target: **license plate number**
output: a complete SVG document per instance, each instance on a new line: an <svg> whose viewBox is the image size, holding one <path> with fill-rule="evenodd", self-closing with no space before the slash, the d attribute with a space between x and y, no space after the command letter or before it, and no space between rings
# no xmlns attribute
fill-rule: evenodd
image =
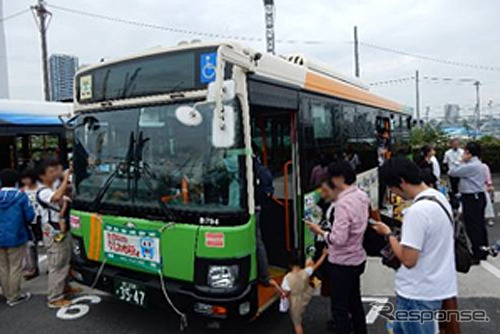
<svg viewBox="0 0 500 334"><path fill-rule="evenodd" d="M119 279L115 279L114 285L115 289L115 294L119 300L142 307L146 307L147 303L146 289L144 284L137 282L127 280Z"/></svg>

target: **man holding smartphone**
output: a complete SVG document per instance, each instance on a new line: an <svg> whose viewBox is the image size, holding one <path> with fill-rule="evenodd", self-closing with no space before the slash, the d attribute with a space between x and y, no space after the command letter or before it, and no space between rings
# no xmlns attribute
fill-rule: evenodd
<svg viewBox="0 0 500 334"><path fill-rule="evenodd" d="M425 185L421 178L419 168L407 158L399 157L386 161L380 170L380 176L391 191L407 200L413 201L412 205L405 211L402 224L401 241L394 235L389 227L381 222L371 225L379 234L385 236L393 251L402 264L396 273L395 284L397 299L397 311L428 313L439 310L445 301L455 300L457 293L457 277L455 267L454 234L453 224L447 215L452 213L452 209L446 198L438 191ZM436 330L434 320L410 321L401 318L396 320L394 327L394 334L434 334Z"/></svg>
<svg viewBox="0 0 500 334"><path fill-rule="evenodd" d="M370 201L366 193L356 186L356 173L347 160L328 165L328 176L335 189L339 190L335 204L334 219L331 232L325 231L317 224L306 222L312 232L324 237L327 243L329 255L328 259L329 275L332 286L331 301L332 318L336 334L367 334L365 315L361 298L360 278L365 269L366 253L363 247L364 234L367 227Z"/></svg>

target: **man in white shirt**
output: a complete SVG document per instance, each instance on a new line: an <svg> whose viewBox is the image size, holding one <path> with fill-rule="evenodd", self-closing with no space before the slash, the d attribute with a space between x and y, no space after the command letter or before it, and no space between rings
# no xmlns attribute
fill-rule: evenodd
<svg viewBox="0 0 500 334"><path fill-rule="evenodd" d="M386 237L395 255L401 262L402 266L398 269L395 279L398 311L420 311L431 312L441 309L443 302L457 297L457 279L455 262L453 223L448 216L452 212L451 207L444 196L440 192L426 186L421 180L418 167L408 159L400 157L389 160L381 167L380 176L393 193L397 194L408 200L412 200L413 204L405 211L402 226L401 241L393 234L388 226L380 222L372 226L378 233ZM436 330L434 320L412 322L402 318L396 318L394 334L434 334Z"/></svg>
<svg viewBox="0 0 500 334"><path fill-rule="evenodd" d="M435 155L436 153L434 148L432 148L431 153L432 154L430 160L431 166L432 164L432 169L433 173L437 180L437 185L439 185L441 181L441 169L438 160Z"/></svg>
<svg viewBox="0 0 500 334"><path fill-rule="evenodd" d="M463 155L464 151L460 146L459 140L455 138L450 140L450 148L445 153L443 160L443 164L447 166L449 170L454 165L461 160ZM458 187L460 179L457 177L450 177L451 195L456 196L459 192L459 187Z"/></svg>
<svg viewBox="0 0 500 334"><path fill-rule="evenodd" d="M40 176L41 184L37 194L37 201L41 208L42 226L44 243L47 248L48 266L48 287L47 306L50 308L59 308L71 305L71 303L64 295L73 293L78 290L67 284L70 269L71 247L70 235L59 239L56 236L67 232L67 224L62 231L59 223L61 208L59 204L67 190L69 179L71 174L71 170L66 171L58 188L54 190L54 183L58 177L57 167L58 163L55 161L44 161L41 166L40 171Z"/></svg>

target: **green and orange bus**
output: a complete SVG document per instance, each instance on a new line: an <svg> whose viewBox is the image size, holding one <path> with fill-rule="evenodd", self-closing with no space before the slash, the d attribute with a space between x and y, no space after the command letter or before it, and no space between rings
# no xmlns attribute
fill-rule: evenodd
<svg viewBox="0 0 500 334"><path fill-rule="evenodd" d="M370 194L374 211L378 208L377 135L383 129L390 129L394 151L408 144L411 113L403 106L371 93L361 82L336 73L328 67L298 55L283 57L260 53L233 43L196 43L167 48L161 48L118 60L106 61L78 71L75 82L74 161L76 194L71 219L73 242L73 276L82 283L117 295L119 299L140 305L166 303L165 298L181 313L193 313L215 319L237 318L254 319L277 299L274 289L258 283L257 276L253 154L259 155L260 161L274 174L274 201L262 208L260 226L268 254L271 276L279 283L286 271L288 254L297 249L306 257L314 252L314 240L301 219L315 214L319 195L310 181L311 172L321 156L331 160L340 158L348 151L358 154L358 184Z"/></svg>

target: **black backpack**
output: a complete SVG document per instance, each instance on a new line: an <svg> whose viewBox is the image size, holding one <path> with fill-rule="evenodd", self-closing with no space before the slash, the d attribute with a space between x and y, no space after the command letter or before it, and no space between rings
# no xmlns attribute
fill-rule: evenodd
<svg viewBox="0 0 500 334"><path fill-rule="evenodd" d="M456 271L463 273L468 273L473 263L473 255L471 247L471 243L468 237L463 224L460 220L455 220L450 213L446 208L439 200L432 196L424 196L417 199L417 201L423 200L427 200L432 201L438 204L445 212L447 216L452 224L454 228L455 255Z"/></svg>
<svg viewBox="0 0 500 334"><path fill-rule="evenodd" d="M55 220L53 219L52 215L52 211L59 212L60 212L60 209L52 204L44 201L40 198L40 194L42 190L49 189L50 188L45 186L37 190L36 195L36 200L43 210L47 210L48 216L48 224L50 225L57 230L59 230L59 224L58 226L59 217L57 216Z"/></svg>

